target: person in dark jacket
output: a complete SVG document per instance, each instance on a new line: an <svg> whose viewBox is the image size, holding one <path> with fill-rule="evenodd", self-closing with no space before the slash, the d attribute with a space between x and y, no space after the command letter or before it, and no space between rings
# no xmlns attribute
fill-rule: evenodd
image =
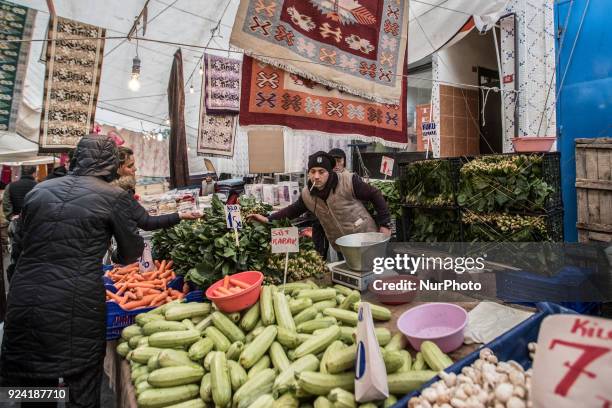
<svg viewBox="0 0 612 408"><path fill-rule="evenodd" d="M21 175L20 179L7 185L3 195L3 210L6 220L9 221L20 215L24 202L25 196L37 185L34 175L36 172L36 167L27 165L21 167Z"/></svg>
<svg viewBox="0 0 612 408"><path fill-rule="evenodd" d="M131 197L127 192L109 183L117 176L117 146L112 139L91 134L80 139L75 154L74 169L66 176L40 183L27 195L21 216L22 224L15 238L18 255L17 266L10 286L0 361L0 370L3 386L53 387L58 385L58 378L62 377L69 389L69 407L99 407L106 339L105 289L102 278L102 259L114 235L118 247L113 255L114 261L123 264L133 263L142 254L144 245L131 214Z"/></svg>
<svg viewBox="0 0 612 408"><path fill-rule="evenodd" d="M45 178L45 181L65 176L67 174L67 170L64 164L54 168L52 172Z"/></svg>
<svg viewBox="0 0 612 408"><path fill-rule="evenodd" d="M336 251L340 250L334 242L342 236L362 232L380 232L387 235L391 234L389 227L390 215L386 201L379 190L363 181L359 176L349 172L337 173L333 171L335 160L328 153L320 151L310 156L308 163L308 175L309 181L296 202L268 217L258 214L252 214L247 218L260 222L265 222L287 218L293 219L308 211L312 212L320 222L330 244ZM370 202L374 207L376 215L372 217L368 212L362 202Z"/></svg>
<svg viewBox="0 0 612 408"><path fill-rule="evenodd" d="M134 155L133 151L129 148L122 146L118 147L118 160L119 158L118 178L113 183L125 190L129 192L132 198L131 203L133 217L139 228L148 231L172 227L184 219L195 219L200 218L202 214L195 212L186 212L167 214L156 216L149 215L145 208L134 198L136 180L135 176L136 170Z"/></svg>

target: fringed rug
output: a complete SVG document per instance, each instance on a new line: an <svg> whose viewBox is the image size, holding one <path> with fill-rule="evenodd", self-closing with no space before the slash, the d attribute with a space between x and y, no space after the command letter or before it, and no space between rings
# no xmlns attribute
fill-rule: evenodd
<svg viewBox="0 0 612 408"><path fill-rule="evenodd" d="M408 1L391 0L241 0L233 28L230 43L255 58L322 84L382 103L398 103L402 92L402 73L405 60L408 28Z"/></svg>
<svg viewBox="0 0 612 408"><path fill-rule="evenodd" d="M25 42L10 42L2 43L0 50L0 130L14 132L17 119L17 115L22 96L23 84L27 68L30 46L29 41L32 35L34 21L36 16L36 10L21 6L5 1L0 1L0 40L14 39L19 40L25 40Z"/></svg>
<svg viewBox="0 0 612 408"><path fill-rule="evenodd" d="M205 81L203 81L203 90L202 94L205 99L205 104L206 112L210 114L229 113L238 113L240 105L240 90L241 68L241 61L236 59L222 57L214 55L206 54L204 59L205 63Z"/></svg>
<svg viewBox="0 0 612 408"><path fill-rule="evenodd" d="M234 153L234 146L236 130L236 115L207 115L201 108L200 113L200 119L197 144L197 155L215 156L229 158L233 157Z"/></svg>
<svg viewBox="0 0 612 408"><path fill-rule="evenodd" d="M308 130L352 138L356 138L380 142L388 146L403 148L407 146L406 87L407 82L404 78L401 102L400 106L381 104L324 86L245 56L243 62L240 125L271 125L284 126L294 129Z"/></svg>
<svg viewBox="0 0 612 408"><path fill-rule="evenodd" d="M51 19L48 34L49 41L48 45L44 95L39 142L39 152L62 152L75 147L81 137L90 133L94 120L103 58L105 29L65 18L57 17ZM95 39L85 41L81 39Z"/></svg>

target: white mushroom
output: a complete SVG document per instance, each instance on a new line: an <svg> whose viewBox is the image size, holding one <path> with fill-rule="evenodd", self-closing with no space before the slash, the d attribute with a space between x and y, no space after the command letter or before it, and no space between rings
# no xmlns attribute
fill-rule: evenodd
<svg viewBox="0 0 612 408"><path fill-rule="evenodd" d="M467 404L464 400L458 398L454 398L450 400L450 403L453 407L458 408L466 408Z"/></svg>
<svg viewBox="0 0 612 408"><path fill-rule="evenodd" d="M523 385L525 382L525 375L522 371L514 370L509 373L509 380L512 384L517 385Z"/></svg>
<svg viewBox="0 0 612 408"><path fill-rule="evenodd" d="M432 403L436 401L438 394L436 390L434 388L428 387L421 393L422 398Z"/></svg>

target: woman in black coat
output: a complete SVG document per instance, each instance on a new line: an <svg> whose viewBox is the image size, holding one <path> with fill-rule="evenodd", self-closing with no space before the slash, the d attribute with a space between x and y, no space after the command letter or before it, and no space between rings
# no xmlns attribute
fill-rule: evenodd
<svg viewBox="0 0 612 408"><path fill-rule="evenodd" d="M129 192L132 197L132 209L133 217L139 228L148 231L172 227L177 224L183 219L195 219L201 217L201 214L196 212L187 212L167 214L156 216L151 216L139 202L134 197L135 187L136 181L135 177L136 169L133 150L123 146L118 147L118 157L119 163L118 174L119 178L112 183Z"/></svg>
<svg viewBox="0 0 612 408"><path fill-rule="evenodd" d="M114 235L117 245L114 260L125 265L136 261L143 251L143 243L131 214L131 197L127 192L109 183L115 178L118 165L116 144L110 138L91 135L82 138L76 149L74 168L68 175L40 183L27 195L22 215L22 226L16 237L18 260L8 296L8 310L5 323L0 364L0 372L4 385L19 386L57 386L58 378L62 377L70 390L70 407L98 407L106 342L105 290L102 279L102 259Z"/></svg>

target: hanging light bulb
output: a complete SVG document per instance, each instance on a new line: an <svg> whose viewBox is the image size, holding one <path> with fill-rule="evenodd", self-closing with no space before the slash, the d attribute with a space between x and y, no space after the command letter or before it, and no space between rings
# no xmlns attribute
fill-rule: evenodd
<svg viewBox="0 0 612 408"><path fill-rule="evenodd" d="M132 70L131 75L131 79L128 84L128 86L130 90L135 92L139 91L141 85L139 80L140 74L140 64L141 62L137 54L133 59Z"/></svg>
<svg viewBox="0 0 612 408"><path fill-rule="evenodd" d="M163 139L163 135L162 133L158 133L157 136L157 140L161 142Z"/></svg>
<svg viewBox="0 0 612 408"><path fill-rule="evenodd" d="M170 120L168 119L166 119L165 122L166 125L170 125Z"/></svg>
<svg viewBox="0 0 612 408"><path fill-rule="evenodd" d="M191 83L189 91L190 94L193 94L195 91L193 85L193 83Z"/></svg>
<svg viewBox="0 0 612 408"><path fill-rule="evenodd" d="M199 72L199 74L201 77L204 73L204 71L202 63L200 63Z"/></svg>

